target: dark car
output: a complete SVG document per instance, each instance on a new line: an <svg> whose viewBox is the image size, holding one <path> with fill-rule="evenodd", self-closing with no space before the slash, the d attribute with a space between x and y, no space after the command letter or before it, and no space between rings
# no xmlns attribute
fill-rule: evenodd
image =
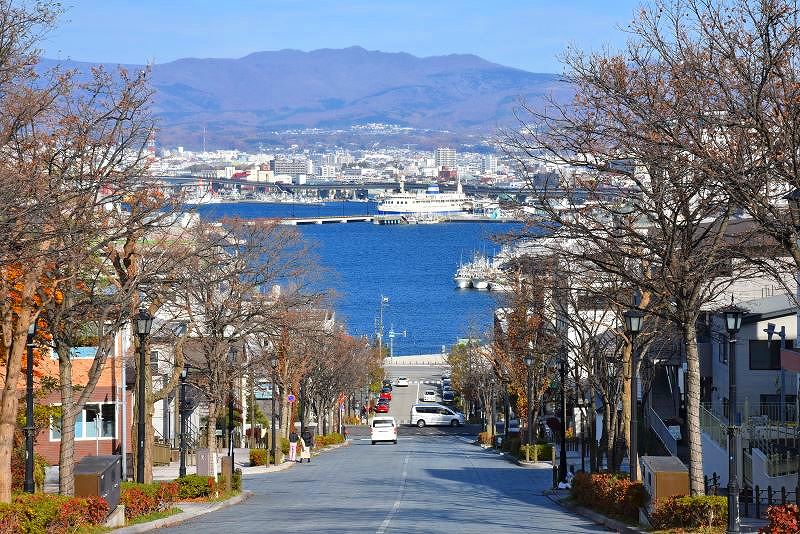
<svg viewBox="0 0 800 534"><path fill-rule="evenodd" d="M389 391L392 391L392 383L390 379L384 379L382 382L382 387L383 389L387 389L387 387Z"/></svg>
<svg viewBox="0 0 800 534"><path fill-rule="evenodd" d="M454 400L454 392L452 391L446 391L442 393L442 402L446 403L447 402L453 402Z"/></svg>

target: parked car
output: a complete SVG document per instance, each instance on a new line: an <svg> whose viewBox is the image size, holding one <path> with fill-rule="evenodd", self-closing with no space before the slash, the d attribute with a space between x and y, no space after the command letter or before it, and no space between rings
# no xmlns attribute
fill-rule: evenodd
<svg viewBox="0 0 800 534"><path fill-rule="evenodd" d="M453 402L454 400L454 392L451 390L447 391L442 392L442 402L446 403L447 402Z"/></svg>
<svg viewBox="0 0 800 534"><path fill-rule="evenodd" d="M432 390L425 390L423 394L423 399L421 399L425 402L436 402L437 400L437 396L436 391Z"/></svg>
<svg viewBox="0 0 800 534"><path fill-rule="evenodd" d="M441 404L417 404L412 406L410 422L419 427L423 427L427 425L448 425L456 427L465 423L465 415Z"/></svg>
<svg viewBox="0 0 800 534"><path fill-rule="evenodd" d="M397 426L394 417L375 417L372 422L371 435L371 442L374 446L377 442L386 441L390 441L395 444L397 443Z"/></svg>
<svg viewBox="0 0 800 534"><path fill-rule="evenodd" d="M388 413L389 409L389 403L381 404L380 403L376 405L375 410L376 413Z"/></svg>
<svg viewBox="0 0 800 534"><path fill-rule="evenodd" d="M393 390L392 389L392 384L390 379L384 379L382 382L382 388L384 389L388 388L389 391Z"/></svg>
<svg viewBox="0 0 800 534"><path fill-rule="evenodd" d="M398 387L407 387L409 386L409 382L407 378L405 377L398 377L395 385Z"/></svg>
<svg viewBox="0 0 800 534"><path fill-rule="evenodd" d="M391 390L385 388L384 387L380 394L380 399L385 399L392 400L392 395Z"/></svg>

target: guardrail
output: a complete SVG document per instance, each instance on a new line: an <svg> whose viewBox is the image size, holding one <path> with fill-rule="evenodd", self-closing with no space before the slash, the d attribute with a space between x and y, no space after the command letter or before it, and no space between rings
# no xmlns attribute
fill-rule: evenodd
<svg viewBox="0 0 800 534"><path fill-rule="evenodd" d="M646 415L649 424L669 453L673 456L677 456L678 449L677 446L677 441L673 435L669 431L660 416L653 410L651 406L647 406Z"/></svg>

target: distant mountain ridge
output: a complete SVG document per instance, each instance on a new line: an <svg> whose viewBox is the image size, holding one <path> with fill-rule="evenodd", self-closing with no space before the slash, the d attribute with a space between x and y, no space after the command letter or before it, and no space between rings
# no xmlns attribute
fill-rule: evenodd
<svg viewBox="0 0 800 534"><path fill-rule="evenodd" d="M561 100L571 97L571 89L554 74L533 73L492 63L474 55L452 55L421 58L405 53L388 53L352 47L343 49L321 49L308 52L289 50L258 52L236 59L182 59L153 66L152 84L157 91L154 110L160 118L159 143L199 147L205 127L208 146L250 147L259 143L273 131L302 128L339 128L372 122L388 123L423 129L448 130L455 132L490 133L499 125L512 123L514 108L521 97L536 108L549 93ZM92 64L84 62L45 60L41 65L46 68L56 63L84 70ZM126 65L132 69L142 65ZM105 64L112 69L117 65Z"/></svg>

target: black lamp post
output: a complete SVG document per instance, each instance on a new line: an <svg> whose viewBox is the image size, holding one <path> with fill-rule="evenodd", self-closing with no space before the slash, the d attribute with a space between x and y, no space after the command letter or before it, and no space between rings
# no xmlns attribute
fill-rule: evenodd
<svg viewBox="0 0 800 534"><path fill-rule="evenodd" d="M565 319L559 315L556 320L556 329L558 334L562 337L559 349L561 353L559 359L560 389L560 411L561 419L559 471L559 481L566 482L567 470L566 431L567 410L566 401L567 356L565 337L568 335L567 330L567 324Z"/></svg>
<svg viewBox="0 0 800 534"><path fill-rule="evenodd" d="M184 366L180 374L180 397L179 401L180 421L180 454L179 477L186 477L186 438L185 440L186 428L187 409L186 402L186 380L188 372L188 366Z"/></svg>
<svg viewBox="0 0 800 534"><path fill-rule="evenodd" d="M24 485L24 491L28 493L35 493L35 483L33 474L34 468L34 453L33 449L34 427L33 368L33 356L34 340L38 321L34 319L28 329L27 338L26 387L26 425L24 429L26 442L25 472Z"/></svg>
<svg viewBox="0 0 800 534"><path fill-rule="evenodd" d="M534 361L534 357L529 354L524 357L524 362L527 368L527 423L528 431L527 442L529 445L533 443L533 410L532 401L533 397L532 392L532 378Z"/></svg>
<svg viewBox="0 0 800 534"><path fill-rule="evenodd" d="M146 338L150 334L152 326L152 317L145 308L139 310L136 320L137 333L139 340L139 368L137 400L138 414L137 437L137 468L136 479L137 483L144 483L145 465L144 459L145 449L145 404L146 352Z"/></svg>
<svg viewBox="0 0 800 534"><path fill-rule="evenodd" d="M637 335L641 332L644 314L639 310L632 309L623 313L626 330L630 336L631 342L631 390L630 413L630 450L629 455L630 469L630 477L631 481L636 481L638 473L638 363L638 353L636 349L635 342Z"/></svg>
<svg viewBox="0 0 800 534"><path fill-rule="evenodd" d="M277 465L276 434L276 396L277 392L276 383L276 371L278 363L277 357L273 357L271 360L272 374L272 384L271 407L271 444L273 465Z"/></svg>
<svg viewBox="0 0 800 534"><path fill-rule="evenodd" d="M233 467L234 459L234 446L233 441L235 424L234 426L234 392L233 381L231 381L228 402L228 443L229 455L231 458L231 464ZM231 347L229 353L230 371L235 364L238 352L238 349Z"/></svg>
<svg viewBox="0 0 800 534"><path fill-rule="evenodd" d="M734 305L733 302L721 310L725 321L725 326L729 336L728 378L729 382L728 403L728 444L729 464L727 505L728 503L728 517L727 534L740 532L739 526L738 493L739 492L737 474L738 468L736 436L737 429L736 412L737 399L736 382L736 335L740 329L744 310Z"/></svg>

